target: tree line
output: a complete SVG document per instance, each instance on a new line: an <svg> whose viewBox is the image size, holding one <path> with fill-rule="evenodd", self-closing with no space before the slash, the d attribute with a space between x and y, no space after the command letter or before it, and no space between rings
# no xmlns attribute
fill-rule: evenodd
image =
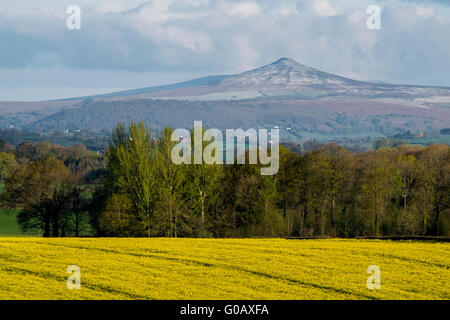
<svg viewBox="0 0 450 320"><path fill-rule="evenodd" d="M206 164L176 165L171 160L171 150L177 142L171 141L172 129L166 128L156 137L152 137L148 128L142 123L133 123L128 127L119 124L112 132L108 148L104 156L91 152L81 145L70 147L61 147L46 143L21 145L16 148L5 148L0 154L0 177L4 183L4 190L0 195L2 207L19 209L18 221L23 230L39 230L45 236L78 236L87 235L121 237L339 237L377 236L450 236L450 149L447 145L382 147L376 151L354 153L336 144L320 145L315 150L302 153L280 146L280 166L277 176L261 176L259 165L210 165Z"/></svg>

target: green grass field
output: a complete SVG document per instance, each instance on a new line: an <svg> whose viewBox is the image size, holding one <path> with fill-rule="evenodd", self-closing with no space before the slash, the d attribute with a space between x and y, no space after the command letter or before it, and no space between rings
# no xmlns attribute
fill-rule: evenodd
<svg viewBox="0 0 450 320"><path fill-rule="evenodd" d="M17 211L13 210L0 210L0 236L17 235L22 233L18 225L17 220Z"/></svg>
<svg viewBox="0 0 450 320"><path fill-rule="evenodd" d="M271 239L138 239L72 238L56 239L7 237L0 240L0 299L248 299L252 300L263 299L450 299L450 243L367 240L293 240ZM376 264L381 270L381 289L370 290L367 286L367 267ZM67 289L68 265L78 265L81 271L81 289Z"/></svg>
<svg viewBox="0 0 450 320"><path fill-rule="evenodd" d="M421 138L400 139L406 143L413 145L419 145L426 146L430 144L443 144L450 145L450 135L442 135L438 138L429 138L425 137Z"/></svg>
<svg viewBox="0 0 450 320"><path fill-rule="evenodd" d="M18 211L16 210L0 210L0 237L8 237L12 236L17 237L39 237L42 235L37 231L33 232L25 233L21 230L17 221L17 217Z"/></svg>

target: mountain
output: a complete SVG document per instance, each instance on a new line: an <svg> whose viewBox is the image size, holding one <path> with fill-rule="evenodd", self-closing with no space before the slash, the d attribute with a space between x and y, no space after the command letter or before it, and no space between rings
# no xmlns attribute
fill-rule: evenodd
<svg viewBox="0 0 450 320"><path fill-rule="evenodd" d="M310 97L340 95L347 95L371 97L383 96L412 98L423 93L423 88L430 95L448 94L448 88L396 85L358 81L324 72L301 64L289 58L281 58L271 64L235 75L210 76L174 84L116 92L102 95L69 99L76 101L89 98L95 99L115 97L165 99L179 99L195 101L214 100L236 100L272 96L303 96Z"/></svg>
<svg viewBox="0 0 450 320"><path fill-rule="evenodd" d="M159 130L165 126L177 128L191 128L194 120L203 120L205 126L220 128L270 128L276 126L282 127L282 137L295 140L314 137L324 139L334 139L338 137L367 137L391 135L409 130L413 132L422 131L435 131L450 126L450 88L362 82L324 72L298 63L290 58L281 58L271 64L235 75L211 76L169 85L116 92L110 94L34 103L0 103L0 126L12 125L32 130L87 130L91 131L110 130L119 122L143 121L154 130Z"/></svg>

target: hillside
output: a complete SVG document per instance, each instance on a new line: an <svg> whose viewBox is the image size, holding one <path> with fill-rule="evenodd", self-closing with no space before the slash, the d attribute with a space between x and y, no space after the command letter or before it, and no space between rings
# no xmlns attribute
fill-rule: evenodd
<svg viewBox="0 0 450 320"><path fill-rule="evenodd" d="M270 128L277 125L282 129L282 137L297 140L306 137L329 139L340 137L389 136L409 130L413 132L424 131L437 131L450 126L450 88L381 84L358 81L327 73L298 63L291 59L283 58L268 65L235 75L206 77L172 85L131 90L90 97L75 98L58 101L31 103L0 103L0 126L5 127L9 124L31 130L81 130L98 131L113 128L118 122L145 121L149 127L158 130L166 126L187 128L192 127L194 120L203 120L205 126L220 128Z"/></svg>

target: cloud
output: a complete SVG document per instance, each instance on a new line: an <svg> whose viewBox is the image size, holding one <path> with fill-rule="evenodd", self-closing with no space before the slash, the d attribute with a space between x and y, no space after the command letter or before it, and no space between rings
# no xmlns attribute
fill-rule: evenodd
<svg viewBox="0 0 450 320"><path fill-rule="evenodd" d="M438 4L446 6L450 6L450 1L446 0L402 0L403 2L410 3L416 3L420 4L424 3L433 4Z"/></svg>
<svg viewBox="0 0 450 320"><path fill-rule="evenodd" d="M332 5L329 1L325 0L313 0L312 6L315 13L320 16L323 17L332 17L341 14L340 10L339 10Z"/></svg>
<svg viewBox="0 0 450 320"><path fill-rule="evenodd" d="M444 32L450 28L449 17L430 2L427 6L399 1L383 1L382 29L378 31L368 30L366 26L367 14L364 6L345 6L346 1L312 0L249 1L219 0L209 0L98 1L94 7L90 1L82 4L82 30L67 30L65 20L68 16L63 5L51 6L47 1L46 5L39 9L26 11L5 10L0 17L0 41L5 44L0 52L0 68L37 70L41 68L61 67L82 70L123 70L135 72L182 72L203 74L240 72L249 68L271 62L282 56L292 57L301 63L339 74L357 76L362 79L449 85L450 61L450 33Z"/></svg>
<svg viewBox="0 0 450 320"><path fill-rule="evenodd" d="M417 15L422 16L428 18L430 18L434 16L435 14L435 10L433 8L429 8L418 6L415 8Z"/></svg>
<svg viewBox="0 0 450 320"><path fill-rule="evenodd" d="M260 7L257 3L253 2L240 2L232 5L229 11L229 14L233 16L235 15L240 17L245 18L256 15L260 15L261 11Z"/></svg>
<svg viewBox="0 0 450 320"><path fill-rule="evenodd" d="M105 3L102 3L96 7L97 12L101 14L115 13L119 13L124 11L127 9L126 8L123 4L116 2L109 1Z"/></svg>

